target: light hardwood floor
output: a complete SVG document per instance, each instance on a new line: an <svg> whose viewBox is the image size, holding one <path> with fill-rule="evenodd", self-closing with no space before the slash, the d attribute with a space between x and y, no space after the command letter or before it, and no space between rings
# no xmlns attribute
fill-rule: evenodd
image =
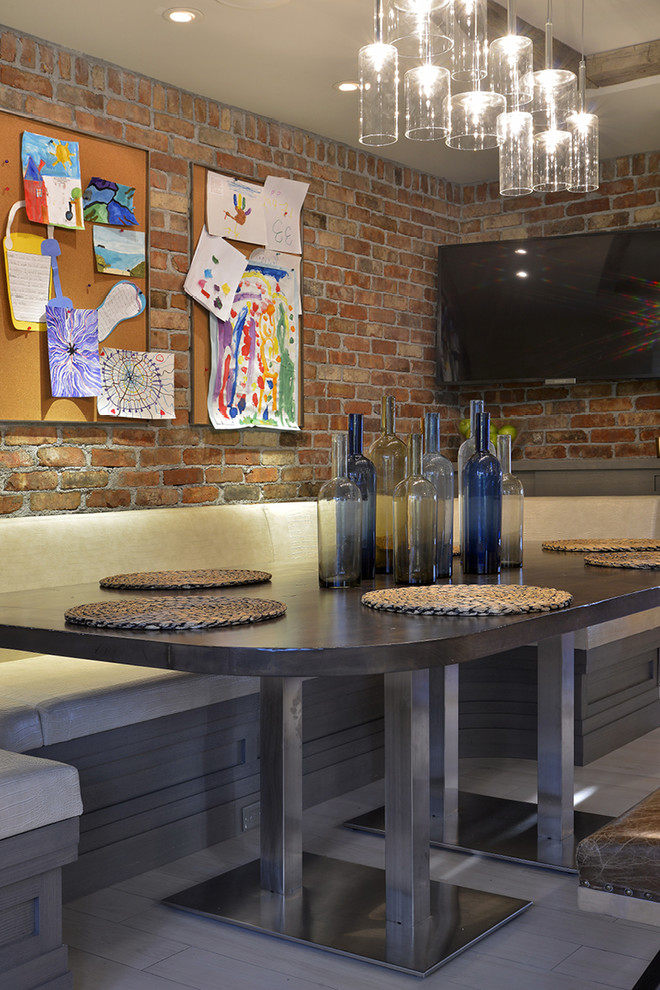
<svg viewBox="0 0 660 990"><path fill-rule="evenodd" d="M424 980L185 914L160 905L160 899L190 884L257 857L258 830L252 830L245 835L74 902L65 907L65 939L69 945L75 990L362 990L466 990L576 990L629 989L660 947L660 929L579 911L576 904L577 879L573 875L432 849L431 877L535 901L530 909ZM618 815L660 785L660 729L583 768L576 768L576 794L583 810ZM344 820L382 803L381 785L373 785L305 813L305 848L376 867L384 865L383 839L345 829ZM527 760L462 760L461 783L466 789L525 800L534 800L536 764Z"/></svg>

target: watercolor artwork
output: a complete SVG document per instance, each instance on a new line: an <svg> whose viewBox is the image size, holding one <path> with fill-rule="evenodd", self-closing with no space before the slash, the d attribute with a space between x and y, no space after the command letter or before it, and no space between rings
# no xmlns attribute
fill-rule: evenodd
<svg viewBox="0 0 660 990"><path fill-rule="evenodd" d="M21 156L26 212L31 221L65 228L84 229L84 224L79 147L77 142L60 140L31 132L24 132L22 137Z"/></svg>
<svg viewBox="0 0 660 990"><path fill-rule="evenodd" d="M302 207L309 185L305 183L280 177L267 176L264 186L264 212L266 231L265 246L272 250L301 254L300 217Z"/></svg>
<svg viewBox="0 0 660 990"><path fill-rule="evenodd" d="M237 290L229 318L222 321L211 315L210 324L211 350L211 369L209 385L208 410L212 424L219 429L259 427L281 430L299 430L299 327L300 313L297 279L294 270L249 263Z"/></svg>
<svg viewBox="0 0 660 990"><path fill-rule="evenodd" d="M101 273L139 278L145 278L146 272L145 236L144 231L138 231L93 225L93 243L97 270Z"/></svg>
<svg viewBox="0 0 660 990"><path fill-rule="evenodd" d="M139 352L102 346L100 350L100 361L102 385L97 400L98 415L146 419L171 419L175 418L174 399L174 352Z"/></svg>
<svg viewBox="0 0 660 990"><path fill-rule="evenodd" d="M263 186L210 171L207 174L207 196L206 200L207 226L209 234L260 245L266 244L266 232L263 201Z"/></svg>
<svg viewBox="0 0 660 990"><path fill-rule="evenodd" d="M97 310L72 309L47 304L46 311L47 337L52 397L77 397L98 396L101 391L101 374L99 358Z"/></svg>
<svg viewBox="0 0 660 990"><path fill-rule="evenodd" d="M137 226L139 222L134 213L133 203L135 191L133 187L122 185L111 180L94 177L89 182L83 194L83 205L84 219L89 222L106 224L122 227Z"/></svg>
<svg viewBox="0 0 660 990"><path fill-rule="evenodd" d="M245 269L246 259L242 253L221 237L210 235L203 226L183 288L190 296L220 319L228 318L236 291Z"/></svg>

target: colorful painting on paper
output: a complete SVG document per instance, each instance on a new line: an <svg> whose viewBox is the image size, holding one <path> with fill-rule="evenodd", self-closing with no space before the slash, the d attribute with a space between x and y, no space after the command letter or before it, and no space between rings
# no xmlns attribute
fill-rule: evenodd
<svg viewBox="0 0 660 990"><path fill-rule="evenodd" d="M65 141L30 132L23 132L21 155L26 211L29 219L34 222L68 228L83 229L84 223L79 148L78 142Z"/></svg>
<svg viewBox="0 0 660 990"><path fill-rule="evenodd" d="M145 232L124 229L116 230L111 227L94 225L93 230L93 239L97 270L102 273L114 275L129 276L135 278L144 278L146 273Z"/></svg>
<svg viewBox="0 0 660 990"><path fill-rule="evenodd" d="M52 396L57 397L76 397L97 396L101 390L101 375L99 359L97 310L72 309L48 304L46 310L47 338Z"/></svg>
<svg viewBox="0 0 660 990"><path fill-rule="evenodd" d="M122 227L137 226L138 222L133 211L133 204L135 189L115 182L97 177L93 177L89 182L83 195L84 219L89 222L100 223Z"/></svg>
<svg viewBox="0 0 660 990"><path fill-rule="evenodd" d="M175 417L174 400L174 352L141 352L103 347L100 352L102 386L97 402L98 415L146 419L171 419Z"/></svg>
<svg viewBox="0 0 660 990"><path fill-rule="evenodd" d="M184 290L194 299L220 319L228 318L236 290L245 269L246 260L244 255L223 238L209 234L204 226L201 232L190 267L184 282Z"/></svg>
<svg viewBox="0 0 660 990"><path fill-rule="evenodd" d="M212 360L209 386L208 409L212 424L217 428L261 427L282 430L299 430L299 311L297 279L293 270L250 263L246 269L237 290L229 319L224 321L211 316L210 323Z"/></svg>

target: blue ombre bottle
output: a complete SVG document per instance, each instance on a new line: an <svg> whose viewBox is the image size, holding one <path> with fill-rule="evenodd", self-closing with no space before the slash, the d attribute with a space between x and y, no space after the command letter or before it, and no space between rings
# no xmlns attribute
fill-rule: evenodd
<svg viewBox="0 0 660 990"><path fill-rule="evenodd" d="M463 510L461 540L461 557L464 574L498 574L500 570L502 506L502 469L499 461L489 450L490 413L481 412L476 415L476 449L465 464L462 477L463 499Z"/></svg>
<svg viewBox="0 0 660 990"><path fill-rule="evenodd" d="M363 414L350 413L349 417L348 438L348 477L359 487L362 498L361 576L363 580L373 579L375 575L375 540L376 518L376 470L374 464L363 454Z"/></svg>

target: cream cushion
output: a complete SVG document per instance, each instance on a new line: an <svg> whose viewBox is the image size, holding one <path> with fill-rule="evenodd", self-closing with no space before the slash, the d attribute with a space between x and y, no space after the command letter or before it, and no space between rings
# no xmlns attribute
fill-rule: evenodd
<svg viewBox="0 0 660 990"><path fill-rule="evenodd" d="M17 720L21 714L26 720L26 727L14 730L10 748L25 751L196 708L258 691L258 681L253 678L190 674L98 661L43 655L0 664L0 696L6 704L16 706L16 712L8 711ZM37 721L38 732L28 732L27 719L29 714ZM5 711L0 706L0 726Z"/></svg>
<svg viewBox="0 0 660 990"><path fill-rule="evenodd" d="M0 688L0 748L9 750L19 753L38 748L43 745L43 738L39 714L33 706L19 701L10 700L3 696Z"/></svg>
<svg viewBox="0 0 660 990"><path fill-rule="evenodd" d="M0 805L0 840L40 828L56 822L79 816L82 812L78 773L74 767L60 763L12 752L0 751L0 791L2 798Z"/></svg>

